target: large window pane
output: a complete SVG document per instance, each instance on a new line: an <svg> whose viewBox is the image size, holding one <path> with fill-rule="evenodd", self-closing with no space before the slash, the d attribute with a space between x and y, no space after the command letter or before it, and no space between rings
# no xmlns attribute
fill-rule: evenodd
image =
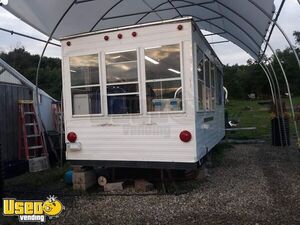
<svg viewBox="0 0 300 225"><path fill-rule="evenodd" d="M206 88L206 109L207 111L211 111L211 89L210 88Z"/></svg>
<svg viewBox="0 0 300 225"><path fill-rule="evenodd" d="M203 110L205 109L205 92L204 75L204 55L200 48L198 46L197 48L197 73L198 91L198 110L202 111Z"/></svg>
<svg viewBox="0 0 300 225"><path fill-rule="evenodd" d="M100 87L86 87L84 88L73 88L71 89L72 101L73 111L73 115L81 115L96 114L100 114L101 112L101 106L100 91Z"/></svg>
<svg viewBox="0 0 300 225"><path fill-rule="evenodd" d="M215 87L215 67L211 62L211 87Z"/></svg>
<svg viewBox="0 0 300 225"><path fill-rule="evenodd" d="M139 113L140 111L139 100L139 96L138 94L134 94L132 95L122 95L108 96L108 113L111 114L126 114Z"/></svg>
<svg viewBox="0 0 300 225"><path fill-rule="evenodd" d="M145 56L146 76L146 80L150 80L170 78L179 78L181 73L180 62L180 47L179 43L174 45L161 46L145 49Z"/></svg>
<svg viewBox="0 0 300 225"><path fill-rule="evenodd" d="M107 89L107 100L108 114L123 114L138 113L140 112L139 95L138 73L137 64L137 51L127 51L129 52L110 53L106 55L106 67Z"/></svg>
<svg viewBox="0 0 300 225"><path fill-rule="evenodd" d="M129 82L136 81L138 80L137 65L137 55L136 51L128 51L130 52L126 52L116 53L106 54L106 71L107 83L112 83Z"/></svg>
<svg viewBox="0 0 300 225"><path fill-rule="evenodd" d="M210 63L208 58L205 58L204 64L205 78L206 87L210 88Z"/></svg>
<svg viewBox="0 0 300 225"><path fill-rule="evenodd" d="M205 108L204 101L205 103L204 98L204 91L205 89L204 82L198 79L198 104L199 110L204 110Z"/></svg>
<svg viewBox="0 0 300 225"><path fill-rule="evenodd" d="M215 88L211 88L211 110L215 110Z"/></svg>
<svg viewBox="0 0 300 225"><path fill-rule="evenodd" d="M182 100L181 85L181 81L179 80L175 80L177 81L172 81L150 82L146 82L147 111L151 112L156 111L181 111L182 109Z"/></svg>
<svg viewBox="0 0 300 225"><path fill-rule="evenodd" d="M78 56L70 57L69 61L70 65L71 81L71 86L79 86L84 85L99 84L99 72L98 55L96 54L92 54L94 55Z"/></svg>
<svg viewBox="0 0 300 225"><path fill-rule="evenodd" d="M222 73L218 70L217 69L216 76L216 104L218 105L222 105L223 99L223 92L222 77Z"/></svg>

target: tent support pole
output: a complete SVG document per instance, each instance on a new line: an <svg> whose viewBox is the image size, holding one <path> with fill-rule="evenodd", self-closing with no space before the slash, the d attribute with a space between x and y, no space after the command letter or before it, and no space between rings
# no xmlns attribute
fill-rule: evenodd
<svg viewBox="0 0 300 225"><path fill-rule="evenodd" d="M297 140L297 144L300 149L300 139L298 131L297 123L296 121L294 108L292 99L290 89L289 83L287 78L286 73L280 60L277 54L268 42L269 49L270 48L274 55L280 67L283 74L287 89L290 105L291 109L292 117L295 129Z"/></svg>
<svg viewBox="0 0 300 225"><path fill-rule="evenodd" d="M282 100L282 95L280 89L280 87L277 74L276 73L272 64L272 62L267 60L268 63L269 61L269 65L274 76L276 85L278 90L278 97L280 113L277 114L278 118L279 128L281 131L281 121L284 118L284 114ZM283 126L285 140L285 143L287 143L286 128L285 123L282 124ZM281 140L281 144L282 142L281 132L279 132ZM281 120L279 119L281 118ZM283 144L282 145L283 147Z"/></svg>
<svg viewBox="0 0 300 225"><path fill-rule="evenodd" d="M272 98L273 103L275 104L275 95L273 87L273 83L271 82L271 78L269 74L268 74L266 70L261 64L262 63L258 63L259 66L261 67L265 74L268 80L269 85L271 90Z"/></svg>
<svg viewBox="0 0 300 225"><path fill-rule="evenodd" d="M92 32L95 28L107 14L117 6L125 0L120 0L116 3L103 14L93 26L90 30L89 32Z"/></svg>
<svg viewBox="0 0 300 225"><path fill-rule="evenodd" d="M72 3L71 3L63 14L58 21L50 34L46 43L44 47L37 66L36 77L36 91L35 89L36 100L37 116L38 120L40 124L38 125L42 125L40 107L39 109L38 95L39 97L38 90L39 72L42 60L49 43L51 40L53 36L53 35L64 18L74 5L76 2L76 0L73 0ZM43 134L42 136L44 140L44 143L46 143L45 141L45 137ZM46 133L46 130L45 131Z"/></svg>
<svg viewBox="0 0 300 225"><path fill-rule="evenodd" d="M297 53L295 49L295 48L290 40L287 35L278 23L277 20L273 20L268 14L265 10L252 0L247 0L251 3L265 15L270 21L271 23L272 21L283 35L288 43L294 54L296 58L299 68L300 70L300 61ZM267 42L267 46L269 43L270 42ZM300 0L297 0L299 1L300 1Z"/></svg>
<svg viewBox="0 0 300 225"><path fill-rule="evenodd" d="M283 109L281 99L281 93L279 84L276 73L272 69L274 80L272 79L274 84L275 92L276 94L276 87L277 89L276 99L275 106L277 115L277 119L279 128L280 131L281 129L281 122L279 117L283 114ZM272 74L269 69L267 65L268 64L263 64L265 69L266 69L268 74L272 77ZM279 132L280 142L281 146L283 146L283 143L282 134L283 133ZM274 81L275 79L275 83ZM283 125L284 127L284 124Z"/></svg>

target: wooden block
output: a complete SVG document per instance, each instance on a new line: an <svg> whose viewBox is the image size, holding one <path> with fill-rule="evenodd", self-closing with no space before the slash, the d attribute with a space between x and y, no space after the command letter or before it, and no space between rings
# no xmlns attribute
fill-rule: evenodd
<svg viewBox="0 0 300 225"><path fill-rule="evenodd" d="M104 191L106 192L121 191L122 191L124 187L123 186L124 182L117 182L113 183L108 183L104 185Z"/></svg>
<svg viewBox="0 0 300 225"><path fill-rule="evenodd" d="M90 171L80 172L73 172L73 189L76 190L86 191L89 188L95 185L97 181L97 177L95 171L93 170L88 170Z"/></svg>
<svg viewBox="0 0 300 225"><path fill-rule="evenodd" d="M139 180L135 180L134 185L136 191L139 192L143 192L152 191L154 189L154 185L151 183L143 179Z"/></svg>

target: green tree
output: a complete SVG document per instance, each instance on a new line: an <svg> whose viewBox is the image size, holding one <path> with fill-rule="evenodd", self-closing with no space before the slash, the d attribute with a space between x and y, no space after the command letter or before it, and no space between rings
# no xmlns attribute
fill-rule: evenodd
<svg viewBox="0 0 300 225"><path fill-rule="evenodd" d="M296 43L299 45L300 45L300 32L298 31L294 31L293 35L294 35Z"/></svg>
<svg viewBox="0 0 300 225"><path fill-rule="evenodd" d="M44 57L42 61L39 76L39 87L48 93L48 94L57 99L60 99L62 83L61 78L61 60L58 58L54 58ZM26 51L24 47L19 47L7 53L4 52L0 53L0 58L5 61L23 75L34 84L36 83L36 71L38 63L40 56L38 55L32 55L27 51Z"/></svg>

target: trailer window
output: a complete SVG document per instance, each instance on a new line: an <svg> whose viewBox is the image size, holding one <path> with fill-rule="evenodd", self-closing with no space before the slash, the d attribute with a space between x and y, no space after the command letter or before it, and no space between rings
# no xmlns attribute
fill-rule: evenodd
<svg viewBox="0 0 300 225"><path fill-rule="evenodd" d="M111 53L106 54L106 74L107 90L107 94L108 114L121 114L138 113L140 112L139 99L139 86L137 64L137 51L128 51L124 52Z"/></svg>
<svg viewBox="0 0 300 225"><path fill-rule="evenodd" d="M145 61L146 83L146 87L147 109L148 112L175 111L182 111L182 90L181 77L180 54L180 47L179 43L174 45L170 45L160 46L145 49Z"/></svg>
<svg viewBox="0 0 300 225"><path fill-rule="evenodd" d="M208 58L206 57L205 56L204 65L205 81L205 101L206 111L210 111L211 109L211 98L210 79L210 62Z"/></svg>
<svg viewBox="0 0 300 225"><path fill-rule="evenodd" d="M205 101L204 97L205 93L204 94L205 89L204 76L204 55L200 48L198 46L197 48L197 76L198 94L198 109L199 111L203 111L205 108Z"/></svg>
<svg viewBox="0 0 300 225"><path fill-rule="evenodd" d="M216 104L218 105L222 105L223 99L223 87L222 74L217 68L216 79Z"/></svg>
<svg viewBox="0 0 300 225"><path fill-rule="evenodd" d="M215 75L216 71L215 67L211 62L211 110L215 110L215 102L216 104L215 97Z"/></svg>
<svg viewBox="0 0 300 225"><path fill-rule="evenodd" d="M71 87L72 107L73 115L82 115L97 114L101 114L101 106L99 72L98 54L91 54L93 55L78 56L74 56L69 58L71 82Z"/></svg>

